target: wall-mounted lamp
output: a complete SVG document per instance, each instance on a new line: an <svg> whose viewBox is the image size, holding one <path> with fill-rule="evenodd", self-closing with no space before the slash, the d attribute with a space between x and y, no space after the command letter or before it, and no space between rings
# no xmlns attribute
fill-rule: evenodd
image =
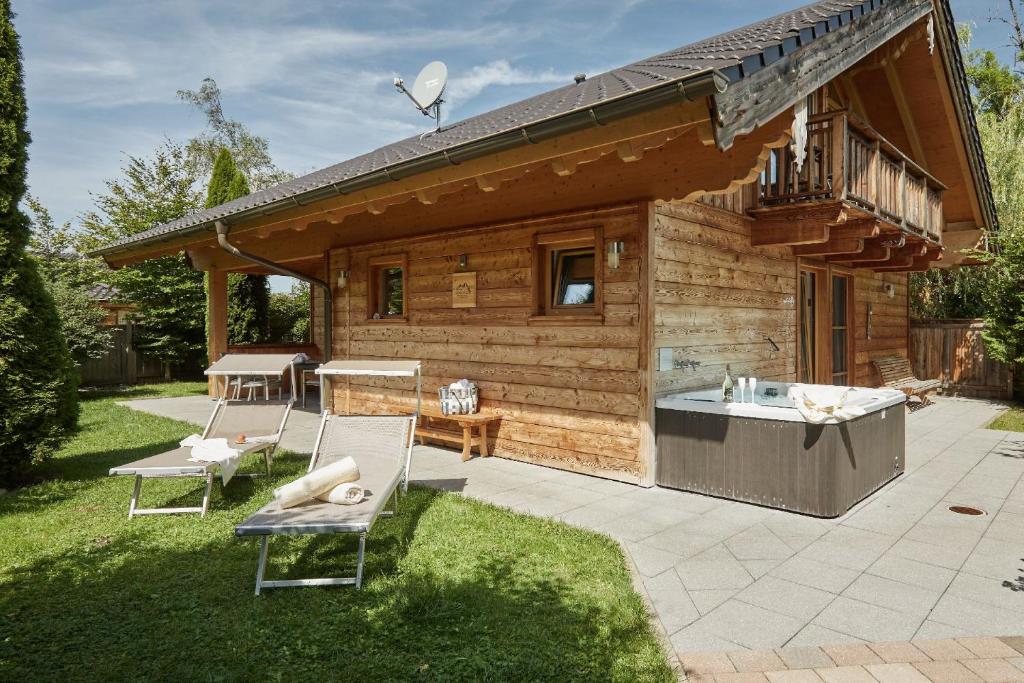
<svg viewBox="0 0 1024 683"><path fill-rule="evenodd" d="M620 264L620 257L624 252L624 241L611 241L608 243L607 260L608 268L613 271L618 269Z"/></svg>
<svg viewBox="0 0 1024 683"><path fill-rule="evenodd" d="M465 254L460 254L458 258L458 265L460 269L466 268L468 264L468 256Z"/></svg>
<svg viewBox="0 0 1024 683"><path fill-rule="evenodd" d="M341 290L345 288L347 284L348 276L348 270L341 270L338 274L336 282L337 289Z"/></svg>
<svg viewBox="0 0 1024 683"><path fill-rule="evenodd" d="M891 283L886 283L884 286L884 290L888 298L894 298L895 294L895 285Z"/></svg>

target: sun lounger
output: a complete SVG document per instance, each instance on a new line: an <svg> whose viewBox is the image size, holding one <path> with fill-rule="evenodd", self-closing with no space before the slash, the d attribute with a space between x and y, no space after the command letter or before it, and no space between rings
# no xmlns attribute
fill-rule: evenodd
<svg viewBox="0 0 1024 683"><path fill-rule="evenodd" d="M221 466L216 462L194 462L189 460L192 448L185 446L110 469L109 475L134 476L135 482L127 516L150 514L199 513L203 517L207 512L213 479ZM231 448L241 451L243 455L262 453L265 461L266 473L270 474L273 452L279 442L292 406L292 401L256 403L241 401L226 401L222 399L217 402L202 435L202 439L225 438ZM196 477L206 479L201 506L164 508L139 508L138 504L143 478ZM239 434L246 435L247 443L238 445L234 442ZM263 476L255 474L234 474L241 477Z"/></svg>
<svg viewBox="0 0 1024 683"><path fill-rule="evenodd" d="M335 416L325 411L307 473L350 455L355 460L360 470L360 478L357 483L366 490L366 499L357 505L340 505L316 500L281 510L273 501L235 527L236 536L260 536L260 543L255 592L258 596L262 588L337 585L354 585L361 588L366 538L378 517L391 515L397 512L399 489L407 480L416 419L415 415L359 416ZM275 535L333 534L352 533L360 534L355 577L264 580L270 536ZM384 508L393 496L394 506L389 512Z"/></svg>

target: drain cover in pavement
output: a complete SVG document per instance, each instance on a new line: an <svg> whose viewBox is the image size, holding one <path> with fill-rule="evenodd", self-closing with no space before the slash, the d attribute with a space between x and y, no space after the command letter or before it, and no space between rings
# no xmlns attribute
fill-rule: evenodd
<svg viewBox="0 0 1024 683"><path fill-rule="evenodd" d="M958 514L974 516L985 515L984 511L980 509L972 507L955 505L948 508L950 511Z"/></svg>

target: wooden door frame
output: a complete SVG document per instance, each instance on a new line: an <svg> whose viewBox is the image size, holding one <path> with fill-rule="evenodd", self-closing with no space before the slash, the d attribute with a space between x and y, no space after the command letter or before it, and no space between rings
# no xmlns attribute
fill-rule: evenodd
<svg viewBox="0 0 1024 683"><path fill-rule="evenodd" d="M798 258L796 266L797 285L796 290L797 301L796 322L797 333L796 342L796 379L801 377L802 366L801 337L803 330L800 321L802 302L800 295L800 283L803 272L813 272L816 276L815 305L815 371L811 381L817 384L832 384L832 297L833 275L842 276L848 278L847 297L847 366L848 384L854 385L856 377L856 353L855 342L856 334L855 295L856 279L853 269L816 260Z"/></svg>
<svg viewBox="0 0 1024 683"><path fill-rule="evenodd" d="M848 282L846 296L847 328L847 386L856 386L856 302L854 294L856 283L855 273L852 268L834 265L830 265L829 272L829 306L831 311L833 276L839 276L846 277ZM831 341L832 323L830 314L829 321L829 379L831 383L833 369L831 362L831 352L832 348Z"/></svg>

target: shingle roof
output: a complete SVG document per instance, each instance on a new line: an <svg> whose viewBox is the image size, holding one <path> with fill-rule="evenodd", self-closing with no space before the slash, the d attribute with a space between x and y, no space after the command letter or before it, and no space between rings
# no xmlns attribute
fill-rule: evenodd
<svg viewBox="0 0 1024 683"><path fill-rule="evenodd" d="M721 71L730 81L735 81L773 62L781 56L893 0L823 0L587 79L580 84L570 84L446 126L438 133L423 137L415 136L343 162L279 184L226 203L147 230L104 247L100 253L184 231L282 200L301 198L304 194L388 168L397 163L452 149L530 124L589 108L603 102L632 95L659 85L682 80L713 69Z"/></svg>
<svg viewBox="0 0 1024 683"><path fill-rule="evenodd" d="M91 299L98 301L111 301L120 298L120 290L115 286L104 283L98 283L86 291L86 296Z"/></svg>

